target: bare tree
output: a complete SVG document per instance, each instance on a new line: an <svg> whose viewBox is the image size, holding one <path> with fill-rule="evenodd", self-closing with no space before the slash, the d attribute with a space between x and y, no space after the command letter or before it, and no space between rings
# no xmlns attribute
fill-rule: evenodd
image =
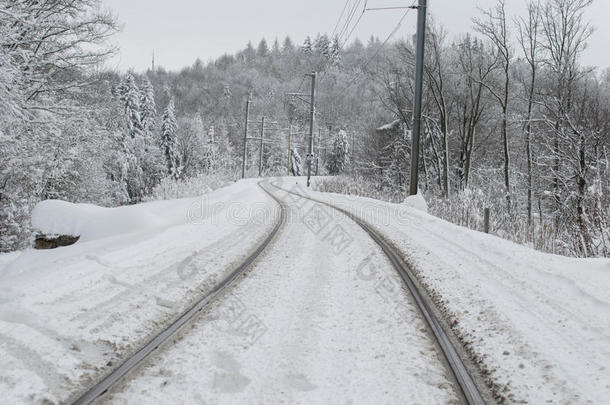
<svg viewBox="0 0 610 405"><path fill-rule="evenodd" d="M579 65L579 58L586 46L586 42L594 30L584 18L584 10L591 4L593 0L548 0L543 9L541 17L544 39L542 43L547 55L545 64L548 68L552 85L544 100L544 104L549 116L548 122L551 134L552 178L553 196L555 207L555 221L557 226L563 210L562 190L567 189L571 178L576 182L576 206L577 218L582 234L585 239L586 229L583 204L586 190L586 173L587 165L585 132L576 124L575 117L577 113L574 101L577 81L582 77L583 71ZM572 159L578 162L576 173L564 174L562 167L563 159ZM587 241L585 240L582 245L586 249Z"/></svg>
<svg viewBox="0 0 610 405"><path fill-rule="evenodd" d="M501 134L503 146L504 158L504 179L507 207L509 213L511 209L510 170L510 155L508 137L508 118L510 79L510 69L513 53L510 41L505 10L505 0L498 0L496 5L493 9L487 10L481 10L483 16L482 20L477 18L473 19L474 25L476 30L489 39L494 46L497 53L498 62L503 75L500 85L493 85L488 82L482 83L499 102L502 112Z"/></svg>
<svg viewBox="0 0 610 405"><path fill-rule="evenodd" d="M467 35L456 46L458 65L458 76L454 81L454 88L457 118L458 122L458 134L460 138L460 155L458 172L459 188L463 189L468 187L473 158L473 154L477 129L485 108L484 98L486 90L486 84L496 67L496 60L489 57L489 53L482 42Z"/></svg>
<svg viewBox="0 0 610 405"><path fill-rule="evenodd" d="M441 189L444 196L449 198L449 164L448 141L449 130L448 125L449 114L448 107L446 81L446 71L448 64L445 60L445 55L444 44L446 33L442 28L430 23L429 35L427 36L429 52L425 66L425 72L428 86L433 103L438 114L438 122L434 122L433 128L439 132L442 138L441 153L437 153L437 149L433 143L433 150L438 159L441 167L439 171L441 174Z"/></svg>
<svg viewBox="0 0 610 405"><path fill-rule="evenodd" d="M528 226L532 226L532 150L531 146L532 130L532 119L538 70L540 58L539 54L540 46L538 37L540 32L540 5L539 0L534 1L529 1L527 5L527 18L520 17L516 21L518 32L520 45L525 59L529 67L529 79L525 91L527 95L527 107L526 116L523 123L523 131L524 137L527 168L527 216Z"/></svg>

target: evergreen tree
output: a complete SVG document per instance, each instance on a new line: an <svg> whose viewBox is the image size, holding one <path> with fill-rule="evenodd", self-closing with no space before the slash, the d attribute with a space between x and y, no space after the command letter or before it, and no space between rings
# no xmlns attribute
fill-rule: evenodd
<svg viewBox="0 0 610 405"><path fill-rule="evenodd" d="M293 43L290 37L286 36L283 43L282 49L282 53L285 55L290 55L294 52L295 48Z"/></svg>
<svg viewBox="0 0 610 405"><path fill-rule="evenodd" d="M147 136L152 133L155 127L156 119L156 106L154 96L154 89L147 77L143 80L140 98L140 115L142 127Z"/></svg>
<svg viewBox="0 0 610 405"><path fill-rule="evenodd" d="M269 52L269 48L267 43L265 39L263 38L260 42L257 48L257 56L261 57L265 57L268 56Z"/></svg>
<svg viewBox="0 0 610 405"><path fill-rule="evenodd" d="M180 157L177 148L177 126L175 114L175 109L173 97L170 97L170 99L162 117L161 148L166 160L167 170L170 175L176 178L178 178L180 174Z"/></svg>
<svg viewBox="0 0 610 405"><path fill-rule="evenodd" d="M332 150L326 165L328 170L329 174L333 175L340 174L345 168L349 160L348 141L347 135L345 131L341 130L337 134L334 139L333 142Z"/></svg>
<svg viewBox="0 0 610 405"><path fill-rule="evenodd" d="M340 57L341 48L340 43L338 37L334 37L330 46L329 57L331 60L333 64L338 64L340 63L341 55Z"/></svg>
<svg viewBox="0 0 610 405"><path fill-rule="evenodd" d="M331 45L330 41L327 35L323 34L316 39L315 44L315 49L317 53L323 56L328 59L330 59Z"/></svg>
<svg viewBox="0 0 610 405"><path fill-rule="evenodd" d="M128 73L118 86L118 95L124 109L124 112L127 118L128 127L127 131L130 138L133 139L142 134L142 126L140 114L140 91L137 86L134 76L130 73Z"/></svg>
<svg viewBox="0 0 610 405"><path fill-rule="evenodd" d="M310 37L308 36L307 36L301 48L302 53L307 56L311 56L313 53L313 45Z"/></svg>

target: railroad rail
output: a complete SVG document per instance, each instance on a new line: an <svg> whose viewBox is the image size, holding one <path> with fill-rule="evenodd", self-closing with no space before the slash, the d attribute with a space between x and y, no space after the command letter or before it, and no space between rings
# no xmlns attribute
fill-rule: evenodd
<svg viewBox="0 0 610 405"><path fill-rule="evenodd" d="M262 181L257 184L277 203L280 209L279 219L272 230L258 247L234 270L201 299L142 347L83 394L72 403L76 405L86 405L92 403L110 389L132 370L148 357L161 345L174 335L193 319L196 315L237 278L244 273L274 239L285 221L286 211L282 201L267 190L261 185Z"/></svg>
<svg viewBox="0 0 610 405"><path fill-rule="evenodd" d="M346 210L323 201L288 190L271 183L273 187L285 192L326 206L342 213L352 220L366 232L382 250L402 279L415 301L417 306L434 336L458 384L467 404L472 405L485 405L486 403L477 386L460 356L433 310L428 301L424 299L425 294L420 289L415 281L416 279L408 264L404 263L400 256L383 237L368 224Z"/></svg>

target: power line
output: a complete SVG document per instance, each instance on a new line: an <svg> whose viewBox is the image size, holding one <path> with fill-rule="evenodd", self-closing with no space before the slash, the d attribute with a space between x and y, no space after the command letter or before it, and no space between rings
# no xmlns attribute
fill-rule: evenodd
<svg viewBox="0 0 610 405"><path fill-rule="evenodd" d="M395 27L386 38L378 48L374 54L366 61L362 67L361 71L351 80L343 91L345 91L351 87L364 73L369 64L378 56L381 51L389 41L396 33L402 24L412 8L408 8L406 12L404 13Z"/></svg>
<svg viewBox="0 0 610 405"><path fill-rule="evenodd" d="M347 7L351 0L346 0L346 2L337 21L333 30L332 34L333 38L334 36L337 31L337 29L342 18L344 14Z"/></svg>
<svg viewBox="0 0 610 405"><path fill-rule="evenodd" d="M349 82L345 88L340 91L340 93L343 93L352 87L364 74L366 69L371 62L378 56L381 51L390 40L396 33L399 29L402 24L409 13L415 6L414 4L409 6L405 12L402 16L397 24L387 37L385 39L373 55L366 61L362 67L361 71ZM320 82L324 79L325 73L320 80Z"/></svg>
<svg viewBox="0 0 610 405"><path fill-rule="evenodd" d="M342 37L347 33L352 20L356 14L356 11L362 0L357 0L359 1L355 2L352 8L349 13L345 23L338 36L338 40L341 41L341 37ZM365 4L366 6L366 1ZM363 12L364 14L364 9Z"/></svg>

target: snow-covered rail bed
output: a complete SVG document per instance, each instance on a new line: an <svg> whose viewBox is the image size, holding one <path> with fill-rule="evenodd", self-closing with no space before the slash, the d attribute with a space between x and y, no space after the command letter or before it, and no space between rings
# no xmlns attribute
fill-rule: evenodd
<svg viewBox="0 0 610 405"><path fill-rule="evenodd" d="M214 301L188 329L183 330L174 343L157 352L125 381L100 399L111 403L445 403L462 403L461 394L432 335L410 295L402 286L402 281L378 245L354 222L343 214L331 214L332 209L276 189L275 194L285 201L288 216L284 228L243 279Z"/></svg>
<svg viewBox="0 0 610 405"><path fill-rule="evenodd" d="M285 186L344 209L366 222L395 247L409 265L442 312L480 370L497 400L512 403L606 403L610 395L610 269L610 259L574 259L541 253L496 237L457 226L402 204L393 204L367 198L309 191L304 186L304 179L299 179L297 184L284 182Z"/></svg>
<svg viewBox="0 0 610 405"><path fill-rule="evenodd" d="M254 181L243 181L198 198L148 203L108 210L84 208L92 212L93 220L89 229L82 228L90 236L72 246L46 251L29 250L3 258L0 268L0 394L3 403L62 403L70 400L111 370L210 291L255 249L272 229L278 206ZM55 219L67 213L49 212ZM134 228L124 229L126 223L132 224Z"/></svg>

